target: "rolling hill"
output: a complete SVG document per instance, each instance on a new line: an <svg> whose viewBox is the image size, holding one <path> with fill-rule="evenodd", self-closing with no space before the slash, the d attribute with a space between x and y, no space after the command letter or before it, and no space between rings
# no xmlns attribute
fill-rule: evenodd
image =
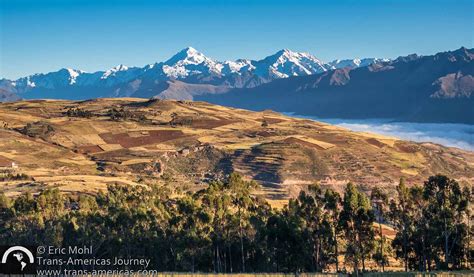
<svg viewBox="0 0 474 277"><path fill-rule="evenodd" d="M122 98L79 101L49 100L22 101L0 104L0 166L3 171L26 174L16 178L5 178L0 180L0 190L14 196L23 191L37 191L45 186L56 187L65 192L97 192L108 184L119 183L134 185L153 183L166 183L177 191L192 190L202 187L209 180L221 177L232 172L239 172L247 178L257 180L264 185L259 193L273 201L279 201L296 195L303 186L316 182L340 190L349 180L365 189L377 186L393 189L400 177L405 177L409 183L421 182L431 175L438 173L446 174L465 184L474 182L474 153L427 143L416 143L365 133L357 133L341 128L313 121L288 117L271 111L255 112L224 107L201 102ZM19 167L11 168L13 162Z"/></svg>

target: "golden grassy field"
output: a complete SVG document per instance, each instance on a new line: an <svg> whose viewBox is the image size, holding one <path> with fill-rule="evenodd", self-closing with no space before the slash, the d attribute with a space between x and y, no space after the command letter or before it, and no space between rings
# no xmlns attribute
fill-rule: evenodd
<svg viewBox="0 0 474 277"><path fill-rule="evenodd" d="M345 129L309 120L292 118L270 111L254 112L217 106L202 102L170 101L123 98L82 101L39 100L0 104L0 170L2 161L7 164L2 168L8 170L8 162L15 162L19 167L11 170L31 177L34 181L0 181L0 190L12 196L25 191L37 191L43 187L54 186L65 192L73 193L82 192L93 193L113 183L136 185L154 183L166 183L179 191L200 188L208 180L235 171L241 173L245 178L259 181L263 186L257 193L261 194L277 207L286 203L286 199L296 195L309 184L316 183L340 190L350 181L367 189L377 186L390 190L404 176L409 184L420 183L431 175L439 173L448 175L465 184L474 182L474 153L427 143L414 143L373 134L352 132ZM83 112L83 116L72 114L74 110Z"/></svg>

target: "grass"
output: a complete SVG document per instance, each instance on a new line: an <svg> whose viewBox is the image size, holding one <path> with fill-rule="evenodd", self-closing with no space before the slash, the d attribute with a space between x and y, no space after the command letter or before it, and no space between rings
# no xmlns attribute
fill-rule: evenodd
<svg viewBox="0 0 474 277"><path fill-rule="evenodd" d="M403 149L399 147L401 141L388 137L365 133L359 133L313 121L291 118L271 112L254 112L217 106L201 102L190 102L162 101L150 103L143 99L102 99L82 102L62 101L28 101L0 104L0 122L7 122L10 127L21 128L32 122L44 121L54 128L54 134L43 138L30 138L14 130L0 129L0 155L19 164L21 173L40 178L48 185L58 185L60 175L66 188L88 191L103 187L108 182L133 182L144 176L138 171L131 171L127 165L140 161L152 161L166 154L162 165L174 174L173 180L189 184L190 188L202 186L202 176L212 173L222 176L225 170L242 172L247 178L259 176L273 182L279 182L273 188L268 187L263 191L270 199L279 200L299 192L300 187L296 184L318 183L339 190L349 181L366 186L368 191L371 186L393 187L403 175L412 183L424 181L431 172L450 172L451 177L474 183L474 153L432 145L403 142ZM134 113L145 114L149 121L137 122L132 120L112 121L106 114L112 107L119 108L124 107ZM208 147L185 157L178 152L184 148L193 149L206 144L223 159L210 162L212 158L206 154ZM67 106L89 111L95 115L90 118L66 118L63 114ZM195 124L172 127L169 123L173 115L185 118L193 118ZM98 171L96 163L106 163L106 172ZM201 164L216 164L216 168L194 165ZM158 177L150 182L166 182ZM269 126L261 126L264 118ZM411 149L417 149L416 153L406 152ZM179 166L190 166L186 170ZM113 181L103 177L114 177ZM85 179L76 176L90 176ZM0 192L4 188L0 182Z"/></svg>
<svg viewBox="0 0 474 277"><path fill-rule="evenodd" d="M391 154L391 158L390 162L397 166L402 170L405 170L405 174L406 173L410 175L416 175L418 172L419 165L426 163L426 160L424 156L420 153L410 153L392 152Z"/></svg>
<svg viewBox="0 0 474 277"><path fill-rule="evenodd" d="M335 147L335 145L327 142L311 138L310 138L303 136L290 136L304 141L305 141L309 143L314 144L326 150L327 149L334 147Z"/></svg>

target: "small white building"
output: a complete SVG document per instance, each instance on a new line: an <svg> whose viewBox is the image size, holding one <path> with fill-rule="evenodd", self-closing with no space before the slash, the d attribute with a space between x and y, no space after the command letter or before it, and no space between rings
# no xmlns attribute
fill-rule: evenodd
<svg viewBox="0 0 474 277"><path fill-rule="evenodd" d="M10 160L5 159L1 159L0 162L0 170L7 170L18 169L19 167L17 163Z"/></svg>

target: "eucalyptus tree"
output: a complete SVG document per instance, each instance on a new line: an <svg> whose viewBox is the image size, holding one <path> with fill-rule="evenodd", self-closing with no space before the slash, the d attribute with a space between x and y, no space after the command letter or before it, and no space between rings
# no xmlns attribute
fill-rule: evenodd
<svg viewBox="0 0 474 277"><path fill-rule="evenodd" d="M442 175L437 175L429 178L424 184L423 196L428 203L425 212L425 216L430 218L430 231L438 236L434 241L434 247L441 250L444 255L443 269L449 269L451 264L455 269L461 266L463 258L462 256L465 239L468 233L467 221L469 202L469 196L462 192L460 185L454 180Z"/></svg>
<svg viewBox="0 0 474 277"><path fill-rule="evenodd" d="M274 265L273 271L280 272L291 272L296 273L309 270L311 267L313 250L310 244L308 243L311 239L306 229L304 220L300 215L300 209L299 205L295 199L290 199L288 204L277 214L269 218L266 226L268 243L267 244L271 251L271 255Z"/></svg>
<svg viewBox="0 0 474 277"><path fill-rule="evenodd" d="M372 251L374 247L373 239L375 235L372 227L375 217L372 211L369 199L362 193L350 182L346 187L342 206L343 206L340 216L339 223L344 230L344 235L347 243L346 252L346 262L351 262L353 265L355 275L358 276L359 274L360 265L362 264L362 271L365 271L365 261Z"/></svg>
<svg viewBox="0 0 474 277"><path fill-rule="evenodd" d="M251 191L258 186L256 182L252 181L248 182L242 179L241 175L233 173L230 176L226 184L230 192L232 199L233 204L237 210L237 216L239 228L239 233L241 256L241 266L242 272L246 272L245 259L246 253L244 247L244 228L248 227L243 225L248 224L248 215L247 211L253 204L253 198L251 195Z"/></svg>
<svg viewBox="0 0 474 277"><path fill-rule="evenodd" d="M376 261L382 268L382 272L386 271L385 270L385 265L388 265L388 256L385 252L385 238L383 234L382 224L385 220L385 218L387 211L388 201L388 197L382 190L377 187L374 187L371 192L371 200L376 210L376 216L379 227L379 246L376 254L373 255Z"/></svg>
<svg viewBox="0 0 474 277"><path fill-rule="evenodd" d="M208 188L198 193L200 196L204 205L205 206L210 217L211 231L211 238L213 246L213 263L215 272L225 272L227 263L225 257L227 243L232 238L228 237L230 224L229 220L230 220L232 213L231 208L232 204L232 200L228 190L227 190L222 182L214 181L209 184ZM231 268L230 264L228 268Z"/></svg>
<svg viewBox="0 0 474 277"><path fill-rule="evenodd" d="M309 239L308 243L310 247L309 251L312 257L312 265L310 270L320 272L327 268L329 264L333 262L335 253L333 252L334 238L334 231L331 223L334 218L326 208L325 196L321 188L317 185L312 185L308 187L308 192L302 191L294 202L296 209L297 207L296 215L301 218L303 225L303 230ZM330 203L329 206L335 205L337 203ZM330 192L328 195L334 196ZM335 201L335 199L327 199L329 200Z"/></svg>
<svg viewBox="0 0 474 277"><path fill-rule="evenodd" d="M334 261L336 269L336 272L339 272L339 259L338 261L339 252L338 237L341 232L341 229L338 223L341 210L341 196L337 192L330 189L325 190L324 199L325 207L327 218L327 222L332 230L331 235L332 240L334 249Z"/></svg>
<svg viewBox="0 0 474 277"><path fill-rule="evenodd" d="M211 240L212 224L212 216L202 203L201 199L187 195L177 200L176 207L176 212L170 220L171 226L173 232L175 249L176 261L179 268L193 272L197 270L202 271L209 271L213 269Z"/></svg>
<svg viewBox="0 0 474 277"><path fill-rule="evenodd" d="M408 233L412 225L413 205L412 200L410 196L410 189L405 185L405 181L402 177L396 189L397 193L397 197L394 197L390 202L389 212L388 215L397 232L395 239L393 243L395 247L396 251L397 257L402 257L405 271L408 271Z"/></svg>
<svg viewBox="0 0 474 277"><path fill-rule="evenodd" d="M345 264L352 264L355 276L365 269L366 261L371 257L384 268L388 255L392 252L381 230L382 221L392 225L397 232L392 244L396 257L404 261L405 270L458 269L469 266L471 252L473 187L461 187L456 181L440 175L431 177L421 186L406 186L402 178L397 188L397 193L388 205L388 196L375 188L371 194L372 205L367 196L350 183L346 186L343 197L329 189L323 191L319 186L310 186L295 199L290 199L284 209L272 209L265 199L254 194L257 183L246 181L240 175L232 174L227 180L210 182L206 188L196 192L188 192L172 197L167 186L150 185L144 186L110 185L107 190L93 195L66 195L55 189L45 189L34 196L29 192L13 198L0 193L0 240L6 243L66 246L83 245L94 245L94 257L151 257L153 267L169 271L236 272L287 272L324 271L333 263L339 272L338 253L345 253ZM377 214L380 239L376 241L374 224Z"/></svg>

